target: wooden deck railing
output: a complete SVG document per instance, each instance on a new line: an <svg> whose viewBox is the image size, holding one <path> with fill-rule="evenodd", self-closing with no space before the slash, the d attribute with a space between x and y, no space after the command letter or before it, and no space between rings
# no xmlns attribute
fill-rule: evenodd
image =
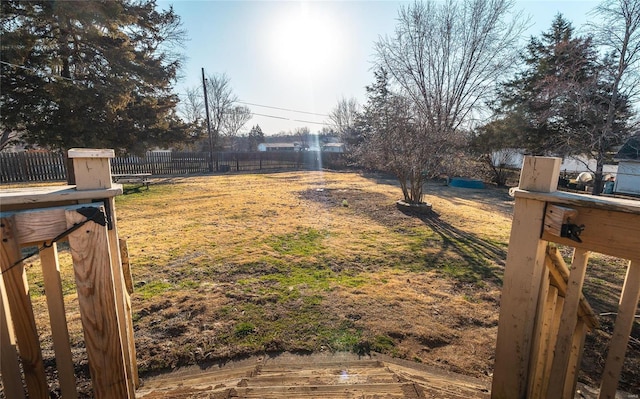
<svg viewBox="0 0 640 399"><path fill-rule="evenodd" d="M570 274L569 270L556 247L548 246L545 260L545 268L547 272L543 274L536 318L537 322L535 326L531 359L530 381L528 387L528 398L541 398L548 397L547 393L554 378L552 374L555 356L558 351L554 350L559 337L560 324L565 303L567 297ZM571 335L571 341L565 339L564 343L570 343L570 347L561 349L570 355L565 359L566 363L564 377L553 382L554 386L562 385L562 393L557 393L559 398L573 398L576 386L582 351L584 346L585 337L587 332L598 326L598 321L587 301L580 295L578 306L575 310L577 321Z"/></svg>
<svg viewBox="0 0 640 399"><path fill-rule="evenodd" d="M109 161L113 156L113 150L69 150L69 157L73 158L76 186L48 187L26 190L4 190L0 196L0 213L2 236L0 255L2 275L0 282L1 299L0 308L0 367L6 398L50 398L50 390L45 373L40 340L31 301L21 247L38 245L59 385L63 398L78 398L56 242L68 238L73 264L78 302L94 397L99 398L134 398L137 375L130 300L125 277L129 275L121 260L121 250L126 248L118 239L114 197L123 192L120 185L112 185Z"/></svg>
<svg viewBox="0 0 640 399"><path fill-rule="evenodd" d="M597 321L581 292L587 270L590 251L630 260L622 289L617 316L600 387L599 398L614 398L640 295L640 202L556 192L560 163L560 158L525 157L519 187L514 193L516 199L502 294L492 391L492 399L537 398L573 398L586 332L597 326ZM571 265L568 269L556 250L548 247L550 241L575 248Z"/></svg>

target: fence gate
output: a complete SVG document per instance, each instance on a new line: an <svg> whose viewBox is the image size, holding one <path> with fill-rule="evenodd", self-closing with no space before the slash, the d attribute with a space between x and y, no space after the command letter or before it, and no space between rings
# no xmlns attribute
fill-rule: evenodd
<svg viewBox="0 0 640 399"><path fill-rule="evenodd" d="M2 272L0 314L0 363L6 398L25 398L25 388L30 398L49 398L49 387L46 379L41 348L21 249L26 246L37 245L41 264L59 385L63 398L77 398L77 393L57 249L57 241L68 240L72 259L79 310L94 396L98 398L135 398L137 375L129 293L126 289L125 276L130 280L128 269L123 268L117 232L114 197L122 192L121 186L112 186L108 159L113 157L113 150L69 150L69 157L73 159L77 186L47 187L27 190L21 189L3 191L0 200L0 222L2 233L0 256Z"/></svg>

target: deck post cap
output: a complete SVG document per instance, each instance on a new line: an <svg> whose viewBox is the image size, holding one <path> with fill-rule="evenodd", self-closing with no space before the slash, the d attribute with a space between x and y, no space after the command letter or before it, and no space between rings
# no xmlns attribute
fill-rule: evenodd
<svg viewBox="0 0 640 399"><path fill-rule="evenodd" d="M113 149L102 149L80 148L73 148L68 150L68 158L115 158L115 153Z"/></svg>

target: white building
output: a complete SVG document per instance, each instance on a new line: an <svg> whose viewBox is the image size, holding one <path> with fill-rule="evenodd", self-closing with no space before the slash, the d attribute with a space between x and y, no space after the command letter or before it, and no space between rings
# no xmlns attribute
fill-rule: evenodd
<svg viewBox="0 0 640 399"><path fill-rule="evenodd" d="M614 188L614 193L640 195L640 133L637 134L628 139L618 152L614 158L619 163Z"/></svg>
<svg viewBox="0 0 640 399"><path fill-rule="evenodd" d="M561 173L568 173L574 175L576 175L582 172L591 172L596 170L596 160L587 158L586 156L568 156L563 158L560 169ZM491 155L494 162L494 166L499 166L503 164L507 167L521 169L524 158L524 151L520 149L504 149L495 152ZM609 174L616 175L618 169L618 165L603 165L603 174L605 175Z"/></svg>
<svg viewBox="0 0 640 399"><path fill-rule="evenodd" d="M258 146L258 150L263 152L268 151L308 151L323 152L344 153L344 143L325 143L327 144L313 143L313 142L305 148L299 143L295 142L293 143L260 143Z"/></svg>
<svg viewBox="0 0 640 399"><path fill-rule="evenodd" d="M259 143L258 146L258 151L264 152L267 151L300 151L302 147L299 143Z"/></svg>
<svg viewBox="0 0 640 399"><path fill-rule="evenodd" d="M323 152L344 153L345 149L344 144L342 143L327 143L322 146L322 150Z"/></svg>

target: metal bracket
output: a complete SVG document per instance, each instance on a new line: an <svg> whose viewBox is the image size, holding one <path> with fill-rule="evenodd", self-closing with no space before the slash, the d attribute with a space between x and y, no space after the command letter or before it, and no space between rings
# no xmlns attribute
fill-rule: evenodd
<svg viewBox="0 0 640 399"><path fill-rule="evenodd" d="M107 226L108 222L106 217L104 213L100 209L96 207L85 207L77 209L76 211L87 218L86 222L92 221L102 226Z"/></svg>
<svg viewBox="0 0 640 399"><path fill-rule="evenodd" d="M76 212L87 218L85 221L77 223L58 235L48 242L43 243L42 248L48 248L52 247L54 243L58 241L67 236L81 227L88 222L92 221L102 226L106 226L108 222L106 217L99 207L82 207L77 209L76 208Z"/></svg>
<svg viewBox="0 0 640 399"><path fill-rule="evenodd" d="M586 225L579 225L568 223L562 224L561 229L561 237L565 237L577 242L582 243L580 236Z"/></svg>
<svg viewBox="0 0 640 399"><path fill-rule="evenodd" d="M112 230L114 225L113 220L113 213L111 207L110 202L108 198L103 199L95 200L91 201L95 203L101 203L104 205L104 209L106 216L106 225L108 229L108 230Z"/></svg>

